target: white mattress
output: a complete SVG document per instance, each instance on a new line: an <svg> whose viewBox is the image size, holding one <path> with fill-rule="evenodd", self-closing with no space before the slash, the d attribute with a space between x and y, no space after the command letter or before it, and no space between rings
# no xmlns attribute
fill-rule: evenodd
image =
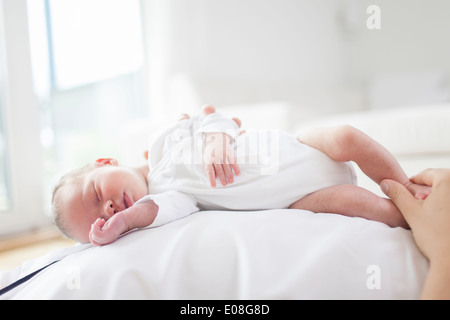
<svg viewBox="0 0 450 320"><path fill-rule="evenodd" d="M63 259L46 269L26 283L4 295L1 299L413 299L418 298L428 269L428 262L418 250L412 238L411 232L400 228L390 228L382 223L330 214L315 214L307 211L282 209L252 212L203 211L161 227L133 231L112 244L102 247L83 245L57 251L32 261L0 277L0 288L58 258Z"/></svg>

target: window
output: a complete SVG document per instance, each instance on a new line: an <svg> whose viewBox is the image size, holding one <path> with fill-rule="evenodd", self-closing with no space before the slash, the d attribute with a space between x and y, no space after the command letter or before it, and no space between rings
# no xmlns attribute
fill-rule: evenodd
<svg viewBox="0 0 450 320"><path fill-rule="evenodd" d="M8 157L8 153L6 133L6 127L4 104L4 98L3 90L0 90L0 212L5 212L10 210L11 206L10 185L9 180ZM0 89L4 88L2 75L2 71L0 68Z"/></svg>
<svg viewBox="0 0 450 320"><path fill-rule="evenodd" d="M45 0L45 6L50 46L52 79L54 87L59 90L64 90L115 77L122 74L132 73L139 70L143 63L142 40L139 0Z"/></svg>
<svg viewBox="0 0 450 320"><path fill-rule="evenodd" d="M0 101L0 134L1 153L0 160L0 183L2 203L2 210L0 210L0 235L5 235L37 228L48 223L48 218L43 214L41 193L42 185L42 172L41 151L39 139L38 105L33 91L29 47L26 8L26 0L0 0L0 90L1 94Z"/></svg>
<svg viewBox="0 0 450 320"><path fill-rule="evenodd" d="M145 117L147 113L143 74L144 60L140 0L28 0L28 8L35 89L40 99L41 131L41 141L44 155L45 191L45 203L49 204L53 187L59 177L70 170L79 167L100 157L119 157L120 153L118 145L122 123L133 119Z"/></svg>
<svg viewBox="0 0 450 320"><path fill-rule="evenodd" d="M119 157L118 142L123 122L147 116L143 69L144 59L139 0L0 0L0 199L0 236L39 227L49 222L51 192L56 182L63 173L101 157Z"/></svg>

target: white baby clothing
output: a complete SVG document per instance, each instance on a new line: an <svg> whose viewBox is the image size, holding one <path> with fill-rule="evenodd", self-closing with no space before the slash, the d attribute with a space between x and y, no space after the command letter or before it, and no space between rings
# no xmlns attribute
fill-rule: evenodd
<svg viewBox="0 0 450 320"><path fill-rule="evenodd" d="M203 115L180 121L162 133L149 146L149 169L148 182L149 194L138 202L152 199L159 207L158 215L152 226L157 226L183 217L199 210L255 210L285 208L307 195L324 188L340 184L356 184L356 176L352 165L347 162L336 162L323 153L299 142L297 138L281 130L265 130L249 131L239 136L239 129L235 122L217 113L213 113L207 116ZM202 158L204 133L223 132L234 138L235 144L235 154L241 172L240 176L234 176L234 183L222 187L218 181L216 188L211 188Z"/></svg>

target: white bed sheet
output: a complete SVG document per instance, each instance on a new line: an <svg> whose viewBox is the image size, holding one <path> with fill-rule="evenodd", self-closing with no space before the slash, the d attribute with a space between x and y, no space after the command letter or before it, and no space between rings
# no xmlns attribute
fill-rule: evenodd
<svg viewBox="0 0 450 320"><path fill-rule="evenodd" d="M1 276L0 282L2 286L62 256L62 260L46 269L25 284L4 295L1 299L413 299L418 298L428 269L428 263L414 243L411 232L400 228L390 228L382 223L330 214L315 214L307 211L282 209L265 211L245 212L203 211L161 227L133 231L112 244L102 247L83 245L57 251L24 264L19 268Z"/></svg>

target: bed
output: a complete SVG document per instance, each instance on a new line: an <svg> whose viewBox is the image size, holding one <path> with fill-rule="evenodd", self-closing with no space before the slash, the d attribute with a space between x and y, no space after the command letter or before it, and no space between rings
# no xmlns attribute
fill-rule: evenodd
<svg viewBox="0 0 450 320"><path fill-rule="evenodd" d="M415 245L410 231L399 228L390 228L382 223L326 213L317 214L301 210L276 209L250 212L202 211L161 227L134 230L107 247L94 247L89 244L62 249L25 263L20 267L0 276L0 288L54 261L58 261L28 281L3 295L2 299L238 299L418 299L428 268L428 262ZM345 117L353 124L386 143L407 169L409 175L429 167L449 167L450 161L450 105L440 105L409 109L406 114L399 111L361 114ZM342 120L336 117L322 123L335 124Z"/></svg>
<svg viewBox="0 0 450 320"><path fill-rule="evenodd" d="M62 259L43 271L28 282L5 295L3 299L275 299L413 299L418 297L427 269L427 261L416 248L410 232L400 228L392 229L380 223L330 214L319 214L298 210L270 210L255 212L223 212L219 211L199 212L186 218L161 227L138 230L124 236L111 245L100 247L81 245L55 252L25 264L19 269L12 272L10 278L21 277L55 260Z"/></svg>

